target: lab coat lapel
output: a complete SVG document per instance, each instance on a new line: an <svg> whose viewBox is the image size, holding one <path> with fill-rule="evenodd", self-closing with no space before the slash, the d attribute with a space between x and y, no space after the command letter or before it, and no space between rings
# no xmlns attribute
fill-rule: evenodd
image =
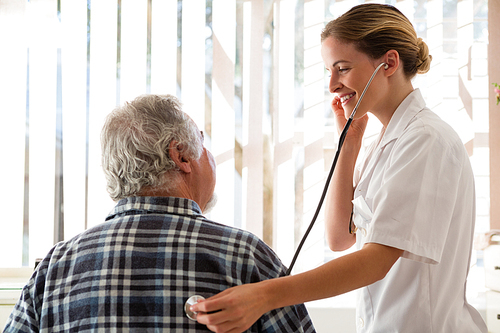
<svg viewBox="0 0 500 333"><path fill-rule="evenodd" d="M367 160L365 160L363 168L361 170L361 177L356 189L357 194L354 196L356 197L360 195L364 195L367 189L367 186L370 182L371 176L373 173L374 168L378 161L383 150L379 144L375 145L375 143L372 147L372 151L367 154Z"/></svg>
<svg viewBox="0 0 500 333"><path fill-rule="evenodd" d="M385 132L380 134L381 135L373 146L371 150L367 155L362 168L360 180L356 188L356 192L355 196L364 195L370 182L374 169L378 162L385 146L400 136L414 116L425 108L425 103L419 89L416 89L406 97L394 113Z"/></svg>

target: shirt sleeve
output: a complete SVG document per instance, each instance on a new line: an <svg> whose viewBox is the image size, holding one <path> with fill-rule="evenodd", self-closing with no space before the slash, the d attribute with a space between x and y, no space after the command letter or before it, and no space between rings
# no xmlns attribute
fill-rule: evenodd
<svg viewBox="0 0 500 333"><path fill-rule="evenodd" d="M268 333L281 332L285 333L288 332L311 333L316 332L303 303L298 305L290 306L273 310L267 313L261 317L258 324L260 327L257 332L264 332Z"/></svg>
<svg viewBox="0 0 500 333"><path fill-rule="evenodd" d="M421 127L416 130L411 130L401 136L398 140L394 141L388 162L385 167L380 189L376 193L373 199L373 216L371 229L365 242L379 243L405 250L403 257L422 262L435 264L440 262L447 235L451 222L458 191L463 164L459 157L465 153L457 151L458 145L452 146L438 133L431 129Z"/></svg>
<svg viewBox="0 0 500 333"><path fill-rule="evenodd" d="M296 305L275 309L263 315L255 325L251 329L252 332L265 332L269 333L276 332L290 332L311 333L316 332L304 304ZM256 267L260 281L268 279L280 277L285 275L287 270L278 257L266 244L259 240L257 249L254 253L256 262Z"/></svg>
<svg viewBox="0 0 500 333"><path fill-rule="evenodd" d="M33 332L39 332L40 328L40 318L42 298L45 278L44 278L48 262L47 258L38 265L37 270L36 270L26 285L22 290L21 295L7 321L4 332L8 333L13 332L24 332L28 333Z"/></svg>

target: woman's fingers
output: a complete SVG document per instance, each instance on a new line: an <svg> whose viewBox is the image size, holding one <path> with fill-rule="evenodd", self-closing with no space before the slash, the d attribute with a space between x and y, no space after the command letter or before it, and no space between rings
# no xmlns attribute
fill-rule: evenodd
<svg viewBox="0 0 500 333"><path fill-rule="evenodd" d="M205 324L211 330L218 333L225 333L242 332L249 328L254 323L266 312L261 303L265 303L265 298L261 294L255 290L259 288L258 284L248 284L228 289L212 297L191 306L191 311L198 312L197 319L198 323Z"/></svg>
<svg viewBox="0 0 500 333"><path fill-rule="evenodd" d="M349 114L346 115L341 103L339 97L335 96L331 102L332 110L334 114L338 133L340 134L344 128L345 124L346 124L347 120L350 116ZM348 136L354 138L361 138L363 135L367 125L368 121L368 115L366 114L359 118L354 120L351 124L351 128L349 129Z"/></svg>
<svg viewBox="0 0 500 333"><path fill-rule="evenodd" d="M226 307L225 303L224 296L227 291L228 290L226 290L207 299L203 300L201 300L195 304L190 307L191 311L196 312L206 312L204 313L215 312L220 311Z"/></svg>
<svg viewBox="0 0 500 333"><path fill-rule="evenodd" d="M255 320L253 321L241 313L232 309L225 309L212 313L202 312L198 312L197 319L198 322L207 326L207 328L214 332L221 333L230 333L243 332L251 326Z"/></svg>

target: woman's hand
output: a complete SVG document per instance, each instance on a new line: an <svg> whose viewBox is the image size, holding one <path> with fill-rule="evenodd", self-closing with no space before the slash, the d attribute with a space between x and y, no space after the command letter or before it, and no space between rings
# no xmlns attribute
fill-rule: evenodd
<svg viewBox="0 0 500 333"><path fill-rule="evenodd" d="M368 115L366 114L360 118L356 119L355 117L352 122L346 137L346 141L353 140L357 140L357 142L361 142L362 138L368 122ZM341 133L347 121L347 118L351 115L346 115L345 111L342 105L338 96L336 96L332 101L331 105L337 127L338 134Z"/></svg>
<svg viewBox="0 0 500 333"><path fill-rule="evenodd" d="M265 313L271 310L267 308L266 292L262 290L261 283L252 283L230 288L216 295L196 304L191 307L191 311L198 312L197 321L202 324L205 324L211 331L219 333L239 333L245 331L250 327Z"/></svg>

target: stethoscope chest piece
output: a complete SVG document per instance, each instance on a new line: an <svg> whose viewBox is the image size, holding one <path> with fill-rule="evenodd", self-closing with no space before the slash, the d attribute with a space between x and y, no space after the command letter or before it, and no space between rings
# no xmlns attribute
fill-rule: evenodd
<svg viewBox="0 0 500 333"><path fill-rule="evenodd" d="M202 296L198 295L194 295L190 297L189 297L185 304L185 311L188 318L194 321L196 321L197 316L197 312L194 312L190 310L190 307L198 302L198 301L206 299Z"/></svg>

